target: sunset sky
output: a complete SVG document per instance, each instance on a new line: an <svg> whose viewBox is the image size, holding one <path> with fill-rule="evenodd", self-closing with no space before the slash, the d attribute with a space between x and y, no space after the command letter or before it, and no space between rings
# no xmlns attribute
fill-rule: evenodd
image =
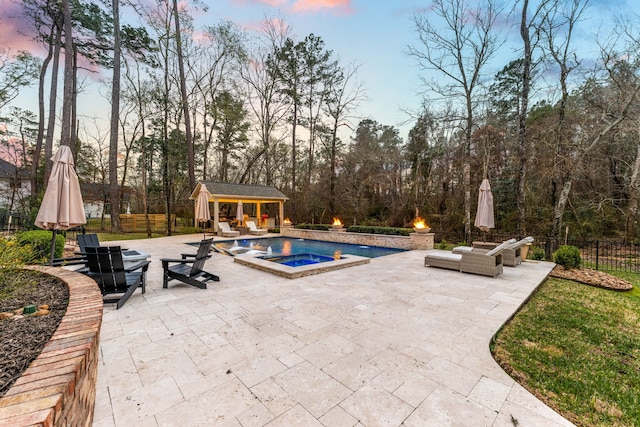
<svg viewBox="0 0 640 427"><path fill-rule="evenodd" d="M205 0L209 6L208 12L197 12L196 25L214 24L222 20L229 20L244 28L254 28L262 19L279 17L292 27L294 35L300 40L312 32L324 40L326 48L333 51L340 59L342 65L353 63L360 65L359 77L366 87L368 101L363 102L358 112L362 118L371 118L382 124L395 126L400 129L400 136L405 138L413 123L405 110L416 110L420 104L420 73L415 60L405 53L408 45L418 46L418 37L411 19L416 12L428 13L430 0ZM636 0L594 0L587 14L588 20L580 25L576 41L580 47L578 55L587 61L596 57L598 51L595 38L603 25L611 25L613 16L622 12L628 15L640 14L640 2ZM14 17L20 16L20 10L13 0L0 0L0 45L9 47L14 51L25 49L42 56L42 52L34 51L28 37L20 35L18 30L30 27ZM499 55L486 71L492 76L517 56L516 50L521 43L517 29L505 20L500 28L509 36ZM108 118L108 102L97 102L99 97L87 96L79 101L86 115ZM36 111L35 91L27 91L19 99L20 106ZM100 91L107 94L105 86ZM124 20L134 19L125 15Z"/></svg>

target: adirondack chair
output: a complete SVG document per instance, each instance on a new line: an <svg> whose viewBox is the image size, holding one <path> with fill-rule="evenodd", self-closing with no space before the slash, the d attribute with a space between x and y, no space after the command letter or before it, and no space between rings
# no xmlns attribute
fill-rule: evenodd
<svg viewBox="0 0 640 427"><path fill-rule="evenodd" d="M100 245L99 240L97 234L92 233L90 234L78 234L76 238L78 243L80 253L86 253L86 247L99 247Z"/></svg>
<svg viewBox="0 0 640 427"><path fill-rule="evenodd" d="M207 288L206 282L210 280L216 281L220 280L218 276L203 270L205 262L211 257L210 252L213 239L206 239L201 241L198 250L196 254L181 254L181 259L161 259L164 274L163 283L163 288L168 288L168 281L175 279L187 284L203 289Z"/></svg>
<svg viewBox="0 0 640 427"><path fill-rule="evenodd" d="M87 263L85 248L87 246L99 246L98 238L97 234L78 234L77 239L79 250L73 256L62 258L54 258L49 265L63 267L76 266L80 265L83 266L74 270L75 271L85 274L89 271L85 264Z"/></svg>
<svg viewBox="0 0 640 427"><path fill-rule="evenodd" d="M135 291L138 287L142 287L142 293L146 292L146 274L150 261L143 261L125 269L122 254L122 249L118 246L108 246L102 247L88 246L85 248L87 260L88 275L95 280L99 287L104 298L104 302L115 302L117 309L121 308Z"/></svg>

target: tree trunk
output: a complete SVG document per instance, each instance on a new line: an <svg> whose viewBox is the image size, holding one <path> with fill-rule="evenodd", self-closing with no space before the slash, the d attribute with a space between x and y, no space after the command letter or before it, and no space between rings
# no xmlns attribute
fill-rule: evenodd
<svg viewBox="0 0 640 427"><path fill-rule="evenodd" d="M529 158L528 157L529 149L526 136L526 120L527 120L532 60L532 51L527 16L528 6L529 0L523 0L520 28L520 32L523 42L524 57L522 75L522 93L520 98L520 102L518 116L518 164L517 176L518 188L516 203L518 216L517 225L517 231L520 236L526 235L526 184Z"/></svg>
<svg viewBox="0 0 640 427"><path fill-rule="evenodd" d="M640 195L640 184L638 181L640 170L640 139L639 139L636 146L636 157L632 168L632 172L629 185L629 200L626 218L625 231L625 236L628 241L635 239L636 229L636 217L638 212L638 208Z"/></svg>
<svg viewBox="0 0 640 427"><path fill-rule="evenodd" d="M32 194L37 195L40 189L38 177L38 173L44 136L45 122L45 113L44 90L46 74L49 64L53 56L54 48L53 44L49 44L47 55L43 61L39 77L38 96L38 128L36 140L36 145L34 149L31 167L31 180ZM50 37L53 39L55 28L54 24L51 29Z"/></svg>
<svg viewBox="0 0 640 427"><path fill-rule="evenodd" d="M62 0L63 10L64 28L65 44L64 42L65 54L64 81L63 96L62 121L61 126L61 144L70 146L71 142L71 113L73 93L73 80L74 76L73 71L74 66L73 59L74 45L73 47L72 22L72 16L70 4L70 0Z"/></svg>
<svg viewBox="0 0 640 427"><path fill-rule="evenodd" d="M291 204L291 214L294 221L298 219L297 216L297 207L296 200L297 202L296 179L296 153L297 149L296 144L297 113L297 103L294 99L293 108L293 116L292 139L292 175L291 188L292 196L290 200Z"/></svg>
<svg viewBox="0 0 640 427"><path fill-rule="evenodd" d="M564 213L571 189L572 185L572 176L567 176L563 183L562 189L559 195L557 203L554 210L553 227L553 235L555 242L555 246L551 250L555 250L560 243L561 239L563 221L563 217Z"/></svg>
<svg viewBox="0 0 640 427"><path fill-rule="evenodd" d="M188 101L186 83L181 37L179 13L178 14L177 0L173 0L173 9L175 22L176 38L177 57L179 69L179 75L181 94L181 100L185 125L185 134L187 149L188 172L189 176L190 190L194 189L196 184L195 175L195 169L194 150Z"/></svg>
<svg viewBox="0 0 640 427"><path fill-rule="evenodd" d="M62 32L61 23L58 23L55 40L53 62L50 89L49 109L48 114L48 120L45 143L45 174L43 180L46 186L51 170L52 165L51 160L52 155L56 116L57 96L57 87L61 49Z"/></svg>
<svg viewBox="0 0 640 427"><path fill-rule="evenodd" d="M473 108L471 102L471 94L469 93L466 98L467 112L465 134L465 138L462 156L463 164L463 175L464 197L464 211L465 239L469 245L471 243L471 174L470 157L472 130L474 121L473 112Z"/></svg>
<svg viewBox="0 0 640 427"><path fill-rule="evenodd" d="M119 215L120 209L120 205L118 175L118 148L120 99L121 46L120 37L119 0L112 0L112 4L114 20L114 46L113 69L113 77L111 99L110 138L109 149L109 193L111 224L111 230L115 233L122 233Z"/></svg>
<svg viewBox="0 0 640 427"><path fill-rule="evenodd" d="M78 93L77 82L77 75L78 67L77 60L78 54L76 46L74 44L73 51L73 65L71 99L70 124L70 133L69 146L75 158L78 150L76 146L77 144L77 128L76 124L77 116L77 97Z"/></svg>

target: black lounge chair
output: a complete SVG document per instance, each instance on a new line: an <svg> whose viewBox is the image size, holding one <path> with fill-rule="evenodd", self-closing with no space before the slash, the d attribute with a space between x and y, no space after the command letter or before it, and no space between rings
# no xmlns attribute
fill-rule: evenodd
<svg viewBox="0 0 640 427"><path fill-rule="evenodd" d="M78 243L80 253L86 253L86 247L99 247L100 245L99 240L97 234L90 233L92 234L78 234L76 238Z"/></svg>
<svg viewBox="0 0 640 427"><path fill-rule="evenodd" d="M117 309L121 308L138 287L142 287L142 293L146 292L146 274L150 261L143 261L125 269L122 254L122 249L118 246L107 246L103 247L87 246L86 251L88 275L96 281L104 298L104 302L110 303L115 302Z"/></svg>
<svg viewBox="0 0 640 427"><path fill-rule="evenodd" d="M168 288L168 281L175 279L190 285L203 289L207 288L206 282L210 280L219 281L219 277L203 270L205 262L211 257L210 252L213 239L205 239L200 242L200 245L196 254L181 254L181 259L161 259L164 275L163 284L163 288Z"/></svg>

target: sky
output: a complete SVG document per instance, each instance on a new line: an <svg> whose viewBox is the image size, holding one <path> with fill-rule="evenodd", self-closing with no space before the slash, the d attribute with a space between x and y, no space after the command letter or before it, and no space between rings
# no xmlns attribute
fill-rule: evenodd
<svg viewBox="0 0 640 427"><path fill-rule="evenodd" d="M359 64L359 80L363 82L368 100L362 102L358 110L359 118L371 118L381 124L398 127L401 138L406 138L413 123L410 111L416 112L421 104L421 75L415 59L406 53L408 45L419 46L419 40L412 20L415 13L430 13L431 0L202 0L209 5L208 11L198 13L196 25L212 24L228 19L243 28L255 28L263 19L279 17L289 24L298 41L312 33L325 41L325 48L334 52L342 65ZM597 55L597 47L594 42L597 33L603 31L602 26L608 26L613 16L622 12L628 16L640 13L640 0L592 0L592 5L576 34L579 57L589 60ZM27 37L20 35L18 30L28 26L11 17L19 15L19 9L14 0L0 0L0 46L10 47L14 51L33 48ZM517 30L508 22L501 22L501 29L507 39L496 59L487 70L491 76L518 55L516 51L521 42ZM109 109L106 99L103 104L94 96L83 96L79 101L81 112L108 119ZM32 103L32 110L36 111L35 91L25 91L18 101L25 109Z"/></svg>

